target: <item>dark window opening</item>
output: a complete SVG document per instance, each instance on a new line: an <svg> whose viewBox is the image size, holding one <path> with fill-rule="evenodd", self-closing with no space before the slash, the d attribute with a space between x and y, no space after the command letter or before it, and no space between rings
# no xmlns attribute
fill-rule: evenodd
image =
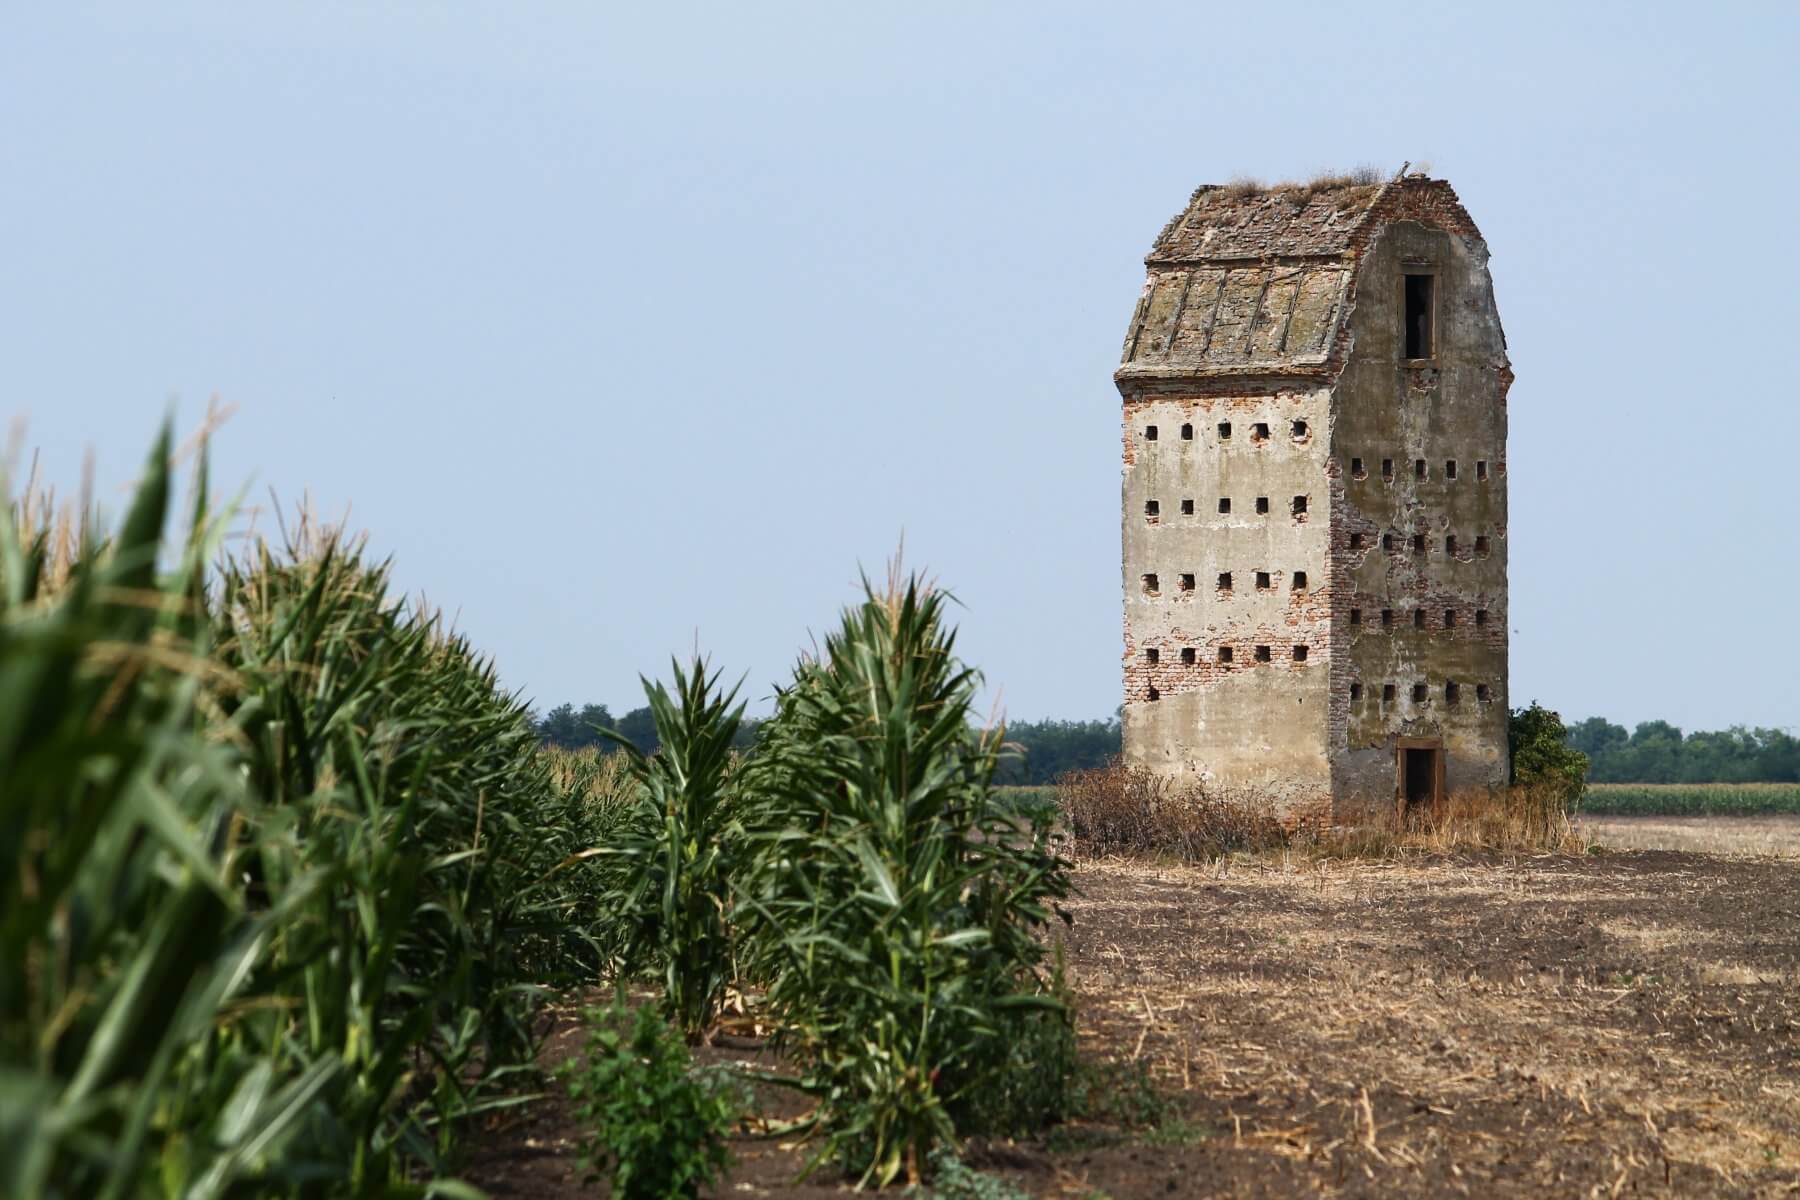
<svg viewBox="0 0 1800 1200"><path fill-rule="evenodd" d="M1183 499L1181 502L1181 511L1182 515L1193 515L1195 511L1195 502L1191 499Z"/></svg>
<svg viewBox="0 0 1800 1200"><path fill-rule="evenodd" d="M1422 480L1428 478L1428 470L1426 460L1421 458L1415 460L1414 466L1415 478Z"/></svg>
<svg viewBox="0 0 1800 1200"><path fill-rule="evenodd" d="M1145 426L1144 434L1145 440L1157 440L1158 436L1158 429L1156 425Z"/></svg>
<svg viewBox="0 0 1800 1200"><path fill-rule="evenodd" d="M1447 705L1453 706L1459 704L1460 698L1460 688L1458 683L1451 681L1445 683L1445 701Z"/></svg>
<svg viewBox="0 0 1800 1200"><path fill-rule="evenodd" d="M1476 699L1479 704L1486 704L1490 702L1491 698L1491 694L1489 686L1485 684L1478 684L1476 688Z"/></svg>
<svg viewBox="0 0 1800 1200"><path fill-rule="evenodd" d="M1382 690L1382 702L1385 704L1391 704L1395 702L1396 696L1396 687L1392 684L1384 684Z"/></svg>
<svg viewBox="0 0 1800 1200"><path fill-rule="evenodd" d="M1412 548L1415 553L1423 554L1426 551L1425 534L1415 534L1412 538Z"/></svg>
<svg viewBox="0 0 1800 1200"><path fill-rule="evenodd" d="M1220 422L1217 427L1218 436L1220 440L1230 440L1232 428L1230 422Z"/></svg>
<svg viewBox="0 0 1800 1200"><path fill-rule="evenodd" d="M1254 649L1253 656L1256 662L1267 662L1271 661L1271 654L1269 645L1257 645Z"/></svg>
<svg viewBox="0 0 1800 1200"><path fill-rule="evenodd" d="M1478 535L1475 540L1475 552L1479 555L1486 556L1490 551L1490 547L1489 538L1485 535Z"/></svg>
<svg viewBox="0 0 1800 1200"><path fill-rule="evenodd" d="M1360 625L1362 616L1360 608L1351 608L1349 611L1349 623L1354 626Z"/></svg>
<svg viewBox="0 0 1800 1200"><path fill-rule="evenodd" d="M1412 693L1412 698L1415 703L1424 703L1428 698L1428 689L1427 684L1421 682L1414 685Z"/></svg>
<svg viewBox="0 0 1800 1200"><path fill-rule="evenodd" d="M1269 502L1267 497L1258 497L1255 504L1255 509L1258 514L1267 514L1269 511Z"/></svg>
<svg viewBox="0 0 1800 1200"><path fill-rule="evenodd" d="M1382 476L1384 480L1391 482L1394 478L1394 468L1393 459L1382 459Z"/></svg>
<svg viewBox="0 0 1800 1200"><path fill-rule="evenodd" d="M1292 437L1297 440L1304 439L1308 433L1308 423L1304 420L1294 420L1291 425Z"/></svg>
<svg viewBox="0 0 1800 1200"><path fill-rule="evenodd" d="M1308 652L1308 646L1304 645L1295 645L1292 649L1292 657L1295 662L1303 662L1307 660Z"/></svg>
<svg viewBox="0 0 1800 1200"><path fill-rule="evenodd" d="M1457 465L1455 460L1447 460L1445 464L1445 479L1453 479L1457 478Z"/></svg>
<svg viewBox="0 0 1800 1200"><path fill-rule="evenodd" d="M1360 533L1352 533L1349 537L1349 549L1353 551L1361 550L1364 545L1364 535Z"/></svg>
<svg viewBox="0 0 1800 1200"><path fill-rule="evenodd" d="M1217 582L1218 591L1228 591L1232 590L1232 576L1230 572L1223 572L1218 575Z"/></svg>
<svg viewBox="0 0 1800 1200"><path fill-rule="evenodd" d="M1252 441L1266 441L1270 435L1270 429L1268 424L1264 422L1258 422L1253 424L1252 429Z"/></svg>
<svg viewBox="0 0 1800 1200"><path fill-rule="evenodd" d="M1292 513L1297 516L1306 514L1308 510L1309 498L1304 495L1298 495L1293 498L1292 505Z"/></svg>
<svg viewBox="0 0 1800 1200"><path fill-rule="evenodd" d="M1415 609L1413 613L1413 624L1415 628L1422 629L1426 626L1425 610L1421 609Z"/></svg>
<svg viewBox="0 0 1800 1200"><path fill-rule="evenodd" d="M1405 358L1414 360L1429 358L1433 355L1432 296L1434 277L1428 274L1408 274L1404 276L1405 336Z"/></svg>
<svg viewBox="0 0 1800 1200"><path fill-rule="evenodd" d="M1190 573L1184 573L1179 576L1179 586L1181 591L1188 592L1194 591L1195 583L1195 576Z"/></svg>
<svg viewBox="0 0 1800 1200"><path fill-rule="evenodd" d="M1230 664L1233 659L1233 648L1230 646L1219 646L1217 654L1218 662L1226 664Z"/></svg>
<svg viewBox="0 0 1800 1200"><path fill-rule="evenodd" d="M1452 609L1445 609L1443 615L1443 624L1446 629L1454 628L1456 624L1456 610Z"/></svg>
<svg viewBox="0 0 1800 1200"><path fill-rule="evenodd" d="M1256 587L1260 590L1265 590L1270 589L1272 585L1270 572L1262 571L1256 572Z"/></svg>
<svg viewBox="0 0 1800 1200"><path fill-rule="evenodd" d="M1159 501L1152 499L1145 502L1145 516L1154 517L1158 515L1160 510Z"/></svg>
<svg viewBox="0 0 1800 1200"><path fill-rule="evenodd" d="M1145 658L1148 663L1156 665L1159 661L1159 650L1156 648L1149 648L1145 650Z"/></svg>
<svg viewBox="0 0 1800 1200"><path fill-rule="evenodd" d="M1146 594L1153 595L1157 594L1159 590L1158 576L1154 573L1142 575L1143 590Z"/></svg>
<svg viewBox="0 0 1800 1200"><path fill-rule="evenodd" d="M1381 612L1381 624L1383 628L1391 628L1393 625L1393 613L1391 609L1384 608Z"/></svg>
<svg viewBox="0 0 1800 1200"><path fill-rule="evenodd" d="M1351 473L1354 478L1362 479L1366 477L1366 471L1364 467L1363 460L1359 457L1353 457L1351 460Z"/></svg>
<svg viewBox="0 0 1800 1200"><path fill-rule="evenodd" d="M1488 476L1488 466L1486 460L1478 460L1476 464L1476 477L1478 481L1485 481Z"/></svg>
<svg viewBox="0 0 1800 1200"><path fill-rule="evenodd" d="M1181 650L1180 655L1181 662L1185 665L1193 665L1196 661L1196 653L1193 647L1186 647Z"/></svg>
<svg viewBox="0 0 1800 1200"><path fill-rule="evenodd" d="M1194 426L1190 423L1183 423L1180 428L1180 437L1184 440L1193 440L1194 434Z"/></svg>
<svg viewBox="0 0 1800 1200"><path fill-rule="evenodd" d="M1149 685L1147 689L1147 699L1153 702L1160 699L1160 691L1153 685Z"/></svg>
<svg viewBox="0 0 1800 1200"><path fill-rule="evenodd" d="M1292 588L1297 591L1304 590L1307 586L1307 576L1305 571L1294 571L1292 579Z"/></svg>
<svg viewBox="0 0 1800 1200"><path fill-rule="evenodd" d="M1349 690L1349 694L1351 702L1357 702L1361 700L1363 695L1363 686L1359 683L1351 683Z"/></svg>
<svg viewBox="0 0 1800 1200"><path fill-rule="evenodd" d="M1383 549L1390 552L1395 549L1395 536L1391 533L1384 533L1382 540Z"/></svg>
<svg viewBox="0 0 1800 1200"><path fill-rule="evenodd" d="M1218 502L1218 512L1222 514L1229 514L1231 511L1231 499L1221 497Z"/></svg>
<svg viewBox="0 0 1800 1200"><path fill-rule="evenodd" d="M1475 623L1477 627L1485 627L1488 622L1488 611L1484 609L1478 609L1475 614Z"/></svg>
<svg viewBox="0 0 1800 1200"><path fill-rule="evenodd" d="M1447 554L1454 556L1457 552L1457 538L1453 535L1447 535L1445 541L1445 549Z"/></svg>

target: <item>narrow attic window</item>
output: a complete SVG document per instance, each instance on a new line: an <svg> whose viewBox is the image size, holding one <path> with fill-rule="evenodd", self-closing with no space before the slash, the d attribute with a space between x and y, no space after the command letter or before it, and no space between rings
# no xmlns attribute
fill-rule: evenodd
<svg viewBox="0 0 1800 1200"><path fill-rule="evenodd" d="M1434 276L1427 274L1405 274L1404 279L1404 340L1405 358L1412 360L1427 359L1433 356L1433 335L1432 308Z"/></svg>
<svg viewBox="0 0 1800 1200"><path fill-rule="evenodd" d="M1488 477L1488 463L1484 460L1478 460L1476 464L1476 477L1478 481L1485 481Z"/></svg>
<svg viewBox="0 0 1800 1200"><path fill-rule="evenodd" d="M1231 439L1232 434L1231 422L1220 422L1217 427L1218 438L1222 441Z"/></svg>
<svg viewBox="0 0 1800 1200"><path fill-rule="evenodd" d="M1360 457L1352 457L1350 466L1351 474L1354 478L1361 479L1366 477L1366 472L1363 461Z"/></svg>
<svg viewBox="0 0 1800 1200"><path fill-rule="evenodd" d="M1419 682L1414 685L1412 693L1412 698L1415 703L1423 703L1427 701L1428 697L1428 689L1427 684L1423 682Z"/></svg>
<svg viewBox="0 0 1800 1200"><path fill-rule="evenodd" d="M1269 501L1267 497L1258 497L1255 506L1257 514L1267 514L1269 511Z"/></svg>
<svg viewBox="0 0 1800 1200"><path fill-rule="evenodd" d="M1221 497L1218 502L1218 512L1221 514L1229 514L1231 511L1231 499L1226 497Z"/></svg>
<svg viewBox="0 0 1800 1200"><path fill-rule="evenodd" d="M1255 573L1256 588L1260 590L1270 590L1272 587L1272 582L1271 573L1266 571L1259 571Z"/></svg>
<svg viewBox="0 0 1800 1200"><path fill-rule="evenodd" d="M1362 614L1360 608L1353 608L1349 609L1349 623L1353 626L1360 626L1362 622Z"/></svg>
<svg viewBox="0 0 1800 1200"><path fill-rule="evenodd" d="M1193 440L1194 434L1193 424L1189 423L1184 423L1180 428L1180 435L1183 440Z"/></svg>
<svg viewBox="0 0 1800 1200"><path fill-rule="evenodd" d="M1385 481L1392 482L1394 478L1394 464L1392 458L1383 458L1382 463L1381 474Z"/></svg>
<svg viewBox="0 0 1800 1200"><path fill-rule="evenodd" d="M1354 682L1350 685L1349 692L1349 697L1352 702L1357 702L1362 699L1363 691L1363 684Z"/></svg>
<svg viewBox="0 0 1800 1200"><path fill-rule="evenodd" d="M1296 591L1302 591L1306 590L1307 584L1307 576L1305 571L1295 571L1292 575L1292 589Z"/></svg>
<svg viewBox="0 0 1800 1200"><path fill-rule="evenodd" d="M1391 684L1384 684L1382 690L1382 701L1385 705L1395 703L1396 693L1395 685Z"/></svg>
<svg viewBox="0 0 1800 1200"><path fill-rule="evenodd" d="M1292 514L1296 516L1301 516L1306 514L1308 510L1309 498L1305 495L1296 495L1292 501Z"/></svg>

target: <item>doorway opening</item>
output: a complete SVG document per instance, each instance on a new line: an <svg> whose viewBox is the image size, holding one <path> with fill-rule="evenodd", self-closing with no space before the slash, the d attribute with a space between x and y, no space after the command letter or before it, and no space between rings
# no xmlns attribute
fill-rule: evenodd
<svg viewBox="0 0 1800 1200"><path fill-rule="evenodd" d="M1397 798L1402 815L1409 816L1435 810L1441 801L1444 770L1442 746L1440 742L1409 739L1402 739L1397 747Z"/></svg>

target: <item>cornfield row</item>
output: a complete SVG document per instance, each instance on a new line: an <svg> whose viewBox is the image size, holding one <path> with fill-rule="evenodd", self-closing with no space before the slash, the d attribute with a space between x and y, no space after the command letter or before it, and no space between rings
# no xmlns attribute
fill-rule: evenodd
<svg viewBox="0 0 1800 1200"><path fill-rule="evenodd" d="M1595 815L1700 815L1707 816L1800 815L1800 784L1774 783L1730 784L1643 784L1607 783L1589 785L1580 804L1580 811Z"/></svg>
<svg viewBox="0 0 1800 1200"><path fill-rule="evenodd" d="M175 545L164 542L171 509L170 436L162 434L116 535L60 518L27 489L0 523L0 1166L0 1195L37 1197L474 1196L456 1177L465 1138L484 1115L535 1099L535 1016L545 991L636 975L661 984L664 1011L692 1040L709 1036L727 991L758 993L800 1073L782 1081L812 1096L820 1155L866 1181L917 1180L931 1150L973 1130L1005 1131L1055 1112L1074 1041L1036 930L1069 884L1044 822L1017 819L992 801L997 743L971 730L977 676L955 658L940 595L914 578L867 590L818 658L802 660L753 759L731 750L743 712L701 661L675 672L674 691L646 682L661 749L656 756L542 752L522 700L501 690L493 666L432 612L391 598L387 564L368 560L361 542L303 520L283 542L224 548L233 514L209 508L203 463Z"/></svg>

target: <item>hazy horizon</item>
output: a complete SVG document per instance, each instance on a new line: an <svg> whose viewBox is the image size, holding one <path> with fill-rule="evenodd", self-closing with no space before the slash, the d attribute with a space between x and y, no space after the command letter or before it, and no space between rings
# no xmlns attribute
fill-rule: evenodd
<svg viewBox="0 0 1800 1200"><path fill-rule="evenodd" d="M1800 725L1800 642L1779 618L1800 580L1793 457L1800 411L1745 378L1744 354L1789 344L1800 304L1786 281L1800 238L1777 205L1796 185L1796 9L1517 6L1485 17L1395 4L1205 14L1190 6L924 5L893 13L814 6L596 11L580 6L307 5L28 6L0 18L0 214L9 268L0 294L1 422L23 417L48 479L70 493L93 446L100 499L115 513L165 411L186 437L215 395L238 410L215 439L214 480L352 515L405 590L437 602L535 703L639 707L637 682L698 642L765 712L764 697L899 543L962 600L960 648L1014 719L1109 717L1120 701L1119 400L1110 380L1152 238L1199 183L1409 161L1451 181L1485 236L1514 371L1509 444L1512 700L1631 725L1654 718L1691 728Z"/></svg>

